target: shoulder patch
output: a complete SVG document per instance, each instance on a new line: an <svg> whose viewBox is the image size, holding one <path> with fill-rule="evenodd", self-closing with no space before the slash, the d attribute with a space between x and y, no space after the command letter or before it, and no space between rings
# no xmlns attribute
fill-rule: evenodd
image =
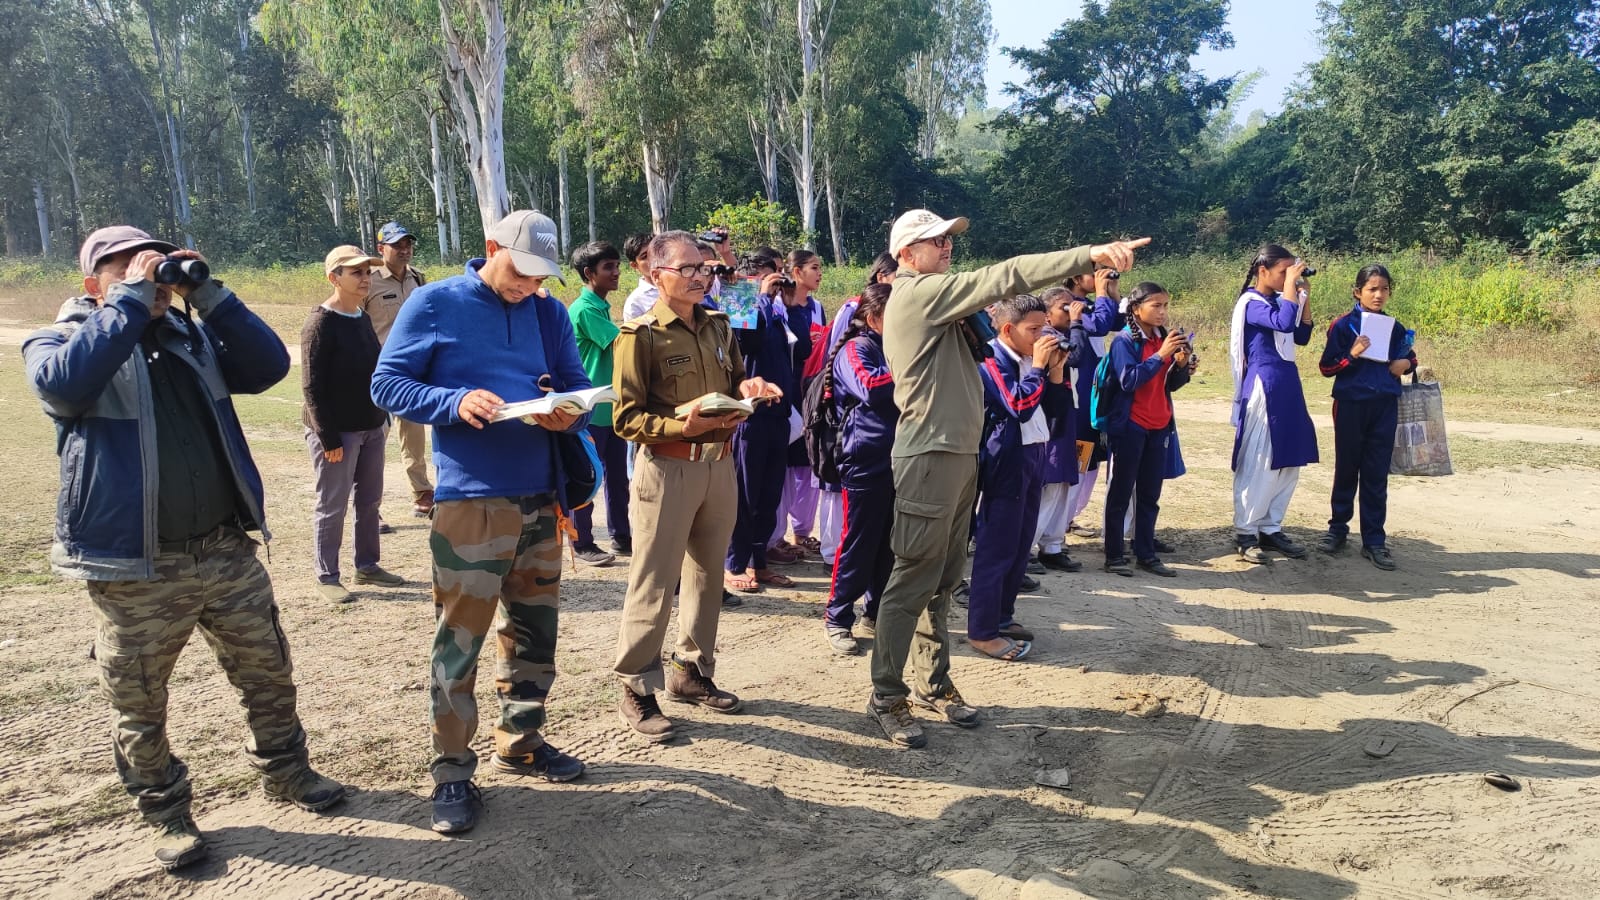
<svg viewBox="0 0 1600 900"><path fill-rule="evenodd" d="M647 331L657 323L655 316L648 313L624 322L618 326L621 332L632 334L636 334L642 331Z"/></svg>
<svg viewBox="0 0 1600 900"><path fill-rule="evenodd" d="M728 319L728 315L724 312L707 308L705 311L708 318L711 319Z"/></svg>

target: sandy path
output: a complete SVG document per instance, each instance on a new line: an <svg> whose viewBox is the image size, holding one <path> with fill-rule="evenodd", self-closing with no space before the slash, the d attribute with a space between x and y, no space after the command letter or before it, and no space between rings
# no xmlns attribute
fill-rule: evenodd
<svg viewBox="0 0 1600 900"><path fill-rule="evenodd" d="M659 748L631 737L616 720L611 663L625 569L585 570L566 577L549 738L590 763L588 776L567 786L542 785L480 769L489 810L476 832L453 841L427 831L425 655L433 620L421 581L334 609L316 599L307 565L310 497L303 447L289 430L252 435L267 478L276 540L270 564L293 647L314 761L361 792L324 818L266 803L240 755L243 717L202 641L194 641L172 680L172 740L196 779L198 820L213 842L213 859L176 880L156 869L114 776L87 646L92 629L79 590L70 584L7 587L0 612L0 840L0 895L35 897L969 897L1484 897L1591 898L1600 879L1600 623L1599 480L1593 471L1507 470L1392 484L1390 530L1401 571L1381 574L1353 554L1248 568L1228 555L1226 447L1186 441L1191 474L1169 484L1161 523L1180 579L1118 578L1098 573L1092 543L1073 546L1090 572L1044 576L1044 590L1019 602L1019 618L1040 636L1027 662L1000 664L957 643L953 677L987 719L971 733L930 721L926 751L891 750L864 715L867 661L831 655L821 637L826 570L796 566L800 587L761 595L723 617L718 681L747 698L748 714L731 718L675 707L685 739ZM425 532L392 490L384 565L417 580L427 575ZM1308 540L1326 517L1327 465L1307 469L1290 514L1290 529ZM44 540L51 497L35 486L17 510ZM53 482L54 459L29 457L15 476L34 486ZM1034 785L1036 769L1070 768L1067 790ZM1518 777L1523 790L1508 794L1482 781L1489 770ZM40 448L50 446L47 424L20 419ZM14 358L0 374L11 397L20 382ZM479 691L484 710L493 709L488 664ZM1395 743L1387 757L1367 756L1381 738ZM1184 420L1215 414L1191 402Z"/></svg>

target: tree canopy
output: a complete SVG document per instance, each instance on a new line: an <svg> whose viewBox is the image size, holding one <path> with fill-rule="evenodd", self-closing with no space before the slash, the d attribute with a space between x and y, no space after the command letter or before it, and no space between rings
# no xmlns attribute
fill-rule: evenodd
<svg viewBox="0 0 1600 900"><path fill-rule="evenodd" d="M1256 73L1201 73L1198 54L1231 45L1228 0L1090 0L1035 47L1007 49L1027 74L1004 109L984 108L983 66L992 37L987 0L265 0L20 0L0 6L0 224L6 253L70 257L88 229L128 221L217 255L265 262L314 258L334 242L372 242L378 224L396 218L424 236L424 254L457 259L481 245L482 226L510 207L539 206L560 222L562 244L706 222L712 211L776 203L799 224L792 239L840 260L870 258L897 213L921 205L975 219L967 252L1002 256L1110 235L1154 234L1166 250L1229 248L1275 239L1331 249L1460 248L1483 242L1562 256L1600 256L1600 0L1342 0L1320 4L1322 56L1302 61L1301 84L1278 114L1246 113Z"/></svg>

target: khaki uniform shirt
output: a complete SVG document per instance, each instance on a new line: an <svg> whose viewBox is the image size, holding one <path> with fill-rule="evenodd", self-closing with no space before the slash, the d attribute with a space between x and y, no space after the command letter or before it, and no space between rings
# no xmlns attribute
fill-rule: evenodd
<svg viewBox="0 0 1600 900"><path fill-rule="evenodd" d="M900 410L892 456L905 457L931 452L977 454L983 425L982 387L976 366L960 328L960 320L1001 299L1041 289L1094 269L1088 246L1070 250L1022 256L967 273L921 274L902 269L892 284L883 330L885 358L894 376L894 399Z"/></svg>
<svg viewBox="0 0 1600 900"><path fill-rule="evenodd" d="M738 398L738 385L745 380L745 366L727 315L695 304L693 315L694 328L676 315L663 298L641 317L623 324L613 346L613 386L619 397L613 408L614 429L620 437L643 445L686 440L696 443L717 443L730 439L734 429L718 429L688 438L684 436L684 422L675 417L675 408L714 391Z"/></svg>
<svg viewBox="0 0 1600 900"><path fill-rule="evenodd" d="M425 283L425 277L413 267L408 267L403 277L397 279L385 265L373 269L368 296L361 307L368 314L381 345L385 342L401 306L415 289Z"/></svg>

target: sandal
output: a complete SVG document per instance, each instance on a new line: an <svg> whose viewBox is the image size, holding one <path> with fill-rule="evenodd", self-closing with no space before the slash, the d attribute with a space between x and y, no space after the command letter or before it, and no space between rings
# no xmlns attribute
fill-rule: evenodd
<svg viewBox="0 0 1600 900"><path fill-rule="evenodd" d="M758 593L763 590L756 576L745 573L738 573L726 572L724 580L724 584L726 588L743 593Z"/></svg>
<svg viewBox="0 0 1600 900"><path fill-rule="evenodd" d="M755 581L764 585L770 584L776 587L786 588L795 586L795 582L787 576L770 570L763 570L757 569L754 577Z"/></svg>
<svg viewBox="0 0 1600 900"><path fill-rule="evenodd" d="M997 653L991 653L973 645L980 653L995 659L1008 662L1019 661L1026 657L1031 649L1031 642L1027 640L1016 640L1002 636L1002 640L1006 642L1004 649Z"/></svg>

